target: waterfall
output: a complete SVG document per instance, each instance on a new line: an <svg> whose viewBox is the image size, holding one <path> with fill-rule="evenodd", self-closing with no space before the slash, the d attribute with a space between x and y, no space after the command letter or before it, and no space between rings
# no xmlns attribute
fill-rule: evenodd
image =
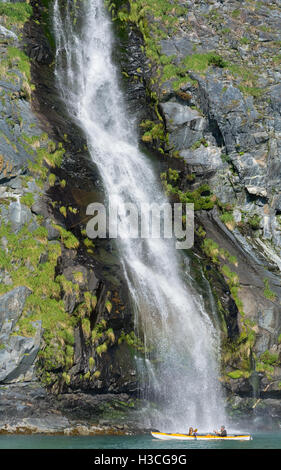
<svg viewBox="0 0 281 470"><path fill-rule="evenodd" d="M186 431L189 426L199 427L200 431L210 430L224 422L224 407L218 377L217 357L219 348L219 336L204 307L204 303L184 277L173 239L131 239L118 239L120 257L134 306L136 328L143 332L147 353L145 358L137 360L140 376L147 377L146 388L147 396L164 404L156 424L162 431ZM160 205L167 202L152 165L147 156L139 149L134 120L127 112L124 97L119 85L118 70L112 61L113 34L111 22L102 0L83 0L78 10L76 1L70 0L64 2L54 1L54 29L56 41L56 77L58 87L70 114L84 132L92 159L98 167L107 193L112 203L119 207L128 202L136 204L156 202Z"/></svg>

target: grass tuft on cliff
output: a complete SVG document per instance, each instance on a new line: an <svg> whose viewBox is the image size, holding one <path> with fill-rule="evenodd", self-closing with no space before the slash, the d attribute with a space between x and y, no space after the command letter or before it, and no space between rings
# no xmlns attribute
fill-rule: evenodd
<svg viewBox="0 0 281 470"><path fill-rule="evenodd" d="M14 21L20 23L24 23L29 19L33 12L33 10L30 4L26 3L18 2L14 3L0 3L0 15L3 16L7 16L10 21Z"/></svg>

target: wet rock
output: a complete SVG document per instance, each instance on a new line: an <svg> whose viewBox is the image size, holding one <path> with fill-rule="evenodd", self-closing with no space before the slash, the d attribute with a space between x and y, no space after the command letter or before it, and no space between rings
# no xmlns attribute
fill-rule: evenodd
<svg viewBox="0 0 281 470"><path fill-rule="evenodd" d="M31 21L32 22L27 22L24 26L26 42L26 49L28 56L39 64L48 65L52 63L53 57L53 52L49 42L45 35L41 24Z"/></svg>

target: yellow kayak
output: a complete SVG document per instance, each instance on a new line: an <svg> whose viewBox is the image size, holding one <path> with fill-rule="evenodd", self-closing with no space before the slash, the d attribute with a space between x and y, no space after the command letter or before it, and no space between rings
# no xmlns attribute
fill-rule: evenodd
<svg viewBox="0 0 281 470"><path fill-rule="evenodd" d="M152 436L155 438L165 440L173 439L184 440L240 440L247 441L252 440L252 439L251 435L247 434L235 435L228 435L224 437L214 434L196 434L196 436L191 436L187 434L173 433L172 433L151 432Z"/></svg>

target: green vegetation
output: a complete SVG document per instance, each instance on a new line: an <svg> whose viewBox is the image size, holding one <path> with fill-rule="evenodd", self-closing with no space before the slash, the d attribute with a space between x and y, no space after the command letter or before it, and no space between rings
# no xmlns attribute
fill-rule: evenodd
<svg viewBox="0 0 281 470"><path fill-rule="evenodd" d="M119 22L120 28L126 29L127 25L136 25L143 36L145 53L150 62L150 66L154 71L153 76L148 84L148 90L154 90L156 84L160 85L170 81L175 90L184 94L183 99L188 99L188 94L180 90L182 84L191 83L197 86L197 82L190 78L187 71L205 72L209 66L226 67L226 63L216 52L211 52L204 54L195 54L189 55L180 63L176 62L176 56L167 56L162 53L160 41L171 34L176 32L179 27L179 17L186 14L186 7L179 4L178 1L171 2L167 0L130 0L127 4L121 0L114 2L111 0L107 0L107 6L111 13L114 20ZM158 110L158 98L156 92L147 90L153 103L151 105L157 117L156 122L148 121L144 121L141 125L144 131L142 138L143 142L150 143L162 153L165 153L165 148L168 143L168 136L165 131L161 116ZM158 85L156 90L160 90Z"/></svg>
<svg viewBox="0 0 281 470"><path fill-rule="evenodd" d="M95 243L94 245L93 241L86 237L83 241L83 243L87 249L87 252L90 253L94 253Z"/></svg>
<svg viewBox="0 0 281 470"><path fill-rule="evenodd" d="M106 326L104 323L100 322L101 323L96 324L91 334L92 344L95 345L99 342L100 339L104 338L104 335Z"/></svg>
<svg viewBox="0 0 281 470"><path fill-rule="evenodd" d="M267 349L260 357L260 361L261 361L266 364L271 365L278 365L280 361L279 362L279 357L278 353L273 353L275 354L270 353Z"/></svg>
<svg viewBox="0 0 281 470"><path fill-rule="evenodd" d="M256 98L261 97L264 92L262 88L254 87L256 86L251 86L239 85L239 88L241 92L245 95L248 95L252 96Z"/></svg>
<svg viewBox="0 0 281 470"><path fill-rule="evenodd" d="M65 151L61 143L57 144L49 139L47 133L43 133L38 136L29 137L24 134L21 135L23 146L27 153L28 153L33 157L29 161L28 166L29 170L37 179L37 184L41 187L43 187L49 173L48 168L53 168L60 167L65 153ZM51 172L49 179L50 184L54 183L54 177Z"/></svg>
<svg viewBox="0 0 281 470"><path fill-rule="evenodd" d="M240 43L244 45L247 45L251 43L251 40L250 39L246 37L242 37L240 40Z"/></svg>
<svg viewBox="0 0 281 470"><path fill-rule="evenodd" d="M274 373L274 367L280 367L279 353L272 353L268 350L267 350L257 359L256 368L257 372L261 372L265 373L268 379L271 381Z"/></svg>
<svg viewBox="0 0 281 470"><path fill-rule="evenodd" d="M221 221L226 225L229 230L233 230L235 227L235 220L232 212L224 212L220 217Z"/></svg>
<svg viewBox="0 0 281 470"><path fill-rule="evenodd" d="M186 180L190 182L192 182L196 179L196 175L193 173L191 174L187 174L186 176Z"/></svg>
<svg viewBox="0 0 281 470"><path fill-rule="evenodd" d="M103 353L107 352L107 349L108 347L106 342L105 342L100 345L96 347L96 352L100 357Z"/></svg>
<svg viewBox="0 0 281 470"><path fill-rule="evenodd" d="M5 237L8 242L8 253L0 247L0 263L4 270L10 274L12 285L1 285L0 292L3 293L17 286L25 286L32 290L26 301L23 313L18 323L18 334L31 337L35 332L32 322L40 320L44 329L44 346L41 350L38 357L39 374L47 385L52 384L56 379L50 375L50 371L59 367L65 370L69 369L73 353L73 329L76 320L66 312L60 294L61 290L60 283L56 278L55 270L58 258L61 254L60 244L48 242L46 229L40 225L35 231L31 232L29 226L25 225L16 235L9 226L2 223L0 230L0 238ZM47 254L47 261L43 263L39 261L42 254Z"/></svg>
<svg viewBox="0 0 281 470"><path fill-rule="evenodd" d="M237 369L237 370L230 372L227 374L230 378L235 379L244 378L248 378L250 374L250 372L249 371L245 371Z"/></svg>
<svg viewBox="0 0 281 470"><path fill-rule="evenodd" d="M28 192L21 197L21 198L20 202L25 205L29 207L31 207L33 205L34 201L34 195L32 193Z"/></svg>
<svg viewBox="0 0 281 470"><path fill-rule="evenodd" d="M256 214L254 214L254 215L248 218L248 222L252 229L254 230L258 230L260 226L261 218L261 217Z"/></svg>
<svg viewBox="0 0 281 470"><path fill-rule="evenodd" d="M207 184L203 184L203 185L193 191L181 192L183 191L178 191L179 200L183 203L194 203L194 210L205 210L212 209L215 204L215 197L211 193L210 188Z"/></svg>
<svg viewBox="0 0 281 470"><path fill-rule="evenodd" d="M123 344L121 343L125 342L132 348L143 354L148 351L147 347L146 350L141 339L137 337L134 331L132 331L128 334L124 334L126 333L123 331L122 331L121 335L118 340L118 344Z"/></svg>
<svg viewBox="0 0 281 470"><path fill-rule="evenodd" d="M205 138L201 138L201 139L195 142L191 147L192 150L196 150L198 148L202 145L206 147L208 147L208 143Z"/></svg>
<svg viewBox="0 0 281 470"><path fill-rule="evenodd" d="M89 368L91 372L94 368L95 366L95 359L92 357L90 357L89 360Z"/></svg>
<svg viewBox="0 0 281 470"><path fill-rule="evenodd" d="M228 367L230 363L235 364L235 370L230 372L226 373L226 378L236 379L243 378L249 378L251 374L252 370L251 359L253 352L253 347L255 343L256 335L254 329L253 330L254 324L248 320L241 318L242 329L241 333L239 337L232 341L226 340L225 344L223 344L222 352L222 358L223 368Z"/></svg>
<svg viewBox="0 0 281 470"><path fill-rule="evenodd" d="M13 62L13 61L16 63L19 70L25 78L26 80L30 81L31 77L30 70L30 61L28 57L24 52L19 49L15 47L8 47L7 51L7 55L8 59Z"/></svg>
<svg viewBox="0 0 281 470"><path fill-rule="evenodd" d="M269 286L269 282L268 279L264 279L264 290L263 292L265 297L270 300L273 301L275 301L276 297L276 294L271 290Z"/></svg>
<svg viewBox="0 0 281 470"><path fill-rule="evenodd" d="M241 316L244 317L243 304L240 298L239 299L238 291L240 284L238 275L230 269L228 265L222 263L221 259L224 260L228 260L232 265L238 266L237 258L235 256L231 256L228 251L222 248L219 248L219 245L211 239L205 238L201 246L203 251L212 261L214 263L219 266L219 269L226 279L226 281L229 286L232 298L235 302Z"/></svg>
<svg viewBox="0 0 281 470"><path fill-rule="evenodd" d="M98 298L85 291L82 303L79 294L79 282L83 282L83 273L74 273L74 284L63 276L57 276L56 270L62 247L60 241L48 241L48 230L42 225L44 218L33 214L32 224L23 226L19 232L14 233L10 224L1 223L0 238L7 240L7 247L0 246L0 260L1 268L8 276L10 284L0 283L0 295L18 286L27 286L31 292L26 301L23 312L17 324L17 330L12 334L30 337L36 333L34 322L41 321L43 330L43 339L37 361L38 375L42 382L56 392L60 390L63 383L70 385L69 369L73 366L74 354L74 329L80 321L84 332L91 338L91 327L88 315L96 305ZM43 189L47 181L51 187L55 184L57 177L54 170L60 166L65 152L62 144L53 142L46 133L39 133L31 136L21 132L17 139L18 144L31 156L28 165L29 172L21 177L23 187L27 188L20 200L21 204L31 207L37 194L30 192L28 182L36 180L36 184ZM30 98L34 86L31 84L30 61L24 52L16 47L9 46L9 40L4 55L1 59L0 72L1 78L21 86L21 92L11 95L13 107L12 117L5 120L9 127L17 125L22 127L23 120L17 108L17 98ZM15 25L17 36L21 38L19 29L32 13L32 8L28 3L0 3L0 15L4 17L4 26ZM63 227L56 225L61 241L67 249L76 249L79 245L77 238ZM66 310L65 295L71 295L79 304L71 316ZM18 146L2 132L0 137L17 152ZM114 332L108 328L106 340L109 344L114 342ZM49 0L41 0L47 16ZM67 208L62 206L59 210L65 217ZM58 181L63 189L66 185L66 180ZM37 127L36 123L30 123L29 129ZM75 214L78 210L69 207L69 211ZM53 201L53 208L60 205ZM94 364L89 360L89 365L93 368ZM10 200L1 202L9 204ZM2 94L2 104L4 99Z"/></svg>
<svg viewBox="0 0 281 470"><path fill-rule="evenodd" d="M211 239L204 238L201 246L203 251L211 260L215 265L214 269L222 274L230 290L231 296L235 303L239 313L240 334L237 338L229 340L227 337L227 331L222 345L222 366L224 371L233 363L235 371L225 372L225 380L244 378L248 378L251 373L252 364L251 359L256 338L256 323L250 319L246 317L242 300L239 296L240 282L238 274L231 269L228 264L224 264L222 260L226 260L237 268L238 264L237 258L224 249L219 247L218 243ZM218 310L225 320L230 313L223 308L219 299L217 298ZM208 271L205 271L208 275Z"/></svg>
<svg viewBox="0 0 281 470"><path fill-rule="evenodd" d="M74 274L73 272L73 277L76 283L77 281L78 285L80 283L82 284L84 280L84 277L82 272L75 272Z"/></svg>
<svg viewBox="0 0 281 470"><path fill-rule="evenodd" d="M174 170L170 168L168 169L168 173L167 177L170 182L174 182L174 183L178 181L179 177L179 172L178 170Z"/></svg>
<svg viewBox="0 0 281 470"><path fill-rule="evenodd" d="M257 361L256 366L256 371L258 372L265 373L268 379L271 380L274 373L274 367L269 364L265 364L267 363Z"/></svg>
<svg viewBox="0 0 281 470"><path fill-rule="evenodd" d="M49 178L48 178L50 186L54 186L56 181L56 175L52 173L50 173L49 176Z"/></svg>
<svg viewBox="0 0 281 470"><path fill-rule="evenodd" d="M202 248L204 252L214 263L218 263L219 248L218 244L211 239L205 238L202 244Z"/></svg>
<svg viewBox="0 0 281 470"><path fill-rule="evenodd" d="M232 16L232 17L236 19L240 17L241 15L241 10L239 9L235 9L234 11L233 9Z"/></svg>
<svg viewBox="0 0 281 470"><path fill-rule="evenodd" d="M259 77L258 70L253 67L247 67L242 65L236 64L231 64L227 66L227 68L234 78L239 79L240 83L239 83L238 87L242 93L246 95L250 95L254 97L259 97L263 94L263 89L256 86L257 81Z"/></svg>
<svg viewBox="0 0 281 470"><path fill-rule="evenodd" d="M88 338L91 336L91 327L89 318L84 317L81 321L82 330L85 337Z"/></svg>
<svg viewBox="0 0 281 470"><path fill-rule="evenodd" d="M15 47L8 47L7 50L6 58L1 59L0 74L3 78L10 79L14 83L20 82L20 78L16 72L17 68L22 75L21 84L22 91L29 100L34 89L34 85L31 84L30 61L26 54L21 50Z"/></svg>
<svg viewBox="0 0 281 470"><path fill-rule="evenodd" d="M205 184L192 191L188 191L184 192L179 189L175 184L179 178L179 174L177 170L173 170L169 169L168 172L161 173L161 180L167 195L170 196L175 196L182 203L189 203L194 204L194 210L205 210L212 209L215 204L216 198L211 192L209 185Z"/></svg>
<svg viewBox="0 0 281 470"><path fill-rule="evenodd" d="M217 264L220 263L219 257L223 260L228 260L232 265L238 266L238 262L236 257L231 255L228 251L222 248L219 248L219 245L210 238L205 238L202 243L201 247L204 253L211 259L213 263ZM223 274L232 279L235 274L236 273L232 273L227 265L224 265L222 269ZM204 231L201 226L197 232L200 237L204 237L206 233Z"/></svg>
<svg viewBox="0 0 281 470"><path fill-rule="evenodd" d="M109 339L112 344L115 342L115 335L112 328L110 328L106 331L106 335L108 339Z"/></svg>
<svg viewBox="0 0 281 470"><path fill-rule="evenodd" d="M129 0L129 10L125 3L121 2L115 3L109 0L107 5L112 14L113 19L118 21L122 24L130 23L137 25L142 35L144 40L146 56L150 59L151 63L157 64L164 67L170 66L171 58L161 55L160 40L166 37L167 33L175 31L178 24L178 16L185 13L185 8L175 3L171 3L167 0L159 0L156 2L153 0ZM172 75L177 76L177 72L167 69L163 72L167 77ZM149 21L152 17L154 21Z"/></svg>
<svg viewBox="0 0 281 470"><path fill-rule="evenodd" d="M67 216L67 211L66 207L62 206L59 208L60 213L66 218Z"/></svg>
<svg viewBox="0 0 281 470"><path fill-rule="evenodd" d="M58 225L54 224L53 223L54 228L56 228L60 233L62 243L64 244L66 248L70 249L74 249L78 248L79 244L79 242L78 240L73 234L62 227Z"/></svg>
<svg viewBox="0 0 281 470"><path fill-rule="evenodd" d="M184 60L184 65L186 66L187 70L189 70L197 72L205 72L209 66L216 66L222 68L226 67L227 66L227 62L223 60L223 58L213 52L208 52L210 53L200 54L194 54L186 56Z"/></svg>
<svg viewBox="0 0 281 470"><path fill-rule="evenodd" d="M63 372L62 377L63 378L65 383L68 385L70 384L70 375L69 375L65 372Z"/></svg>
<svg viewBox="0 0 281 470"><path fill-rule="evenodd" d="M0 3L0 16L6 16L11 24L15 22L20 23L24 23L29 19L32 14L33 11L31 6L29 3L17 2L15 3Z"/></svg>
<svg viewBox="0 0 281 470"><path fill-rule="evenodd" d="M227 265L223 265L221 271L222 269L222 273L226 276L228 280L228 285L231 287L229 288L238 287L239 285L239 278L237 274L237 273L231 271L229 267Z"/></svg>
<svg viewBox="0 0 281 470"><path fill-rule="evenodd" d="M155 122L148 120L144 120L140 125L141 128L144 132L142 136L142 141L146 143L150 143L159 144L157 145L165 144L167 141L167 137L166 135L164 126L162 122L155 123Z"/></svg>

